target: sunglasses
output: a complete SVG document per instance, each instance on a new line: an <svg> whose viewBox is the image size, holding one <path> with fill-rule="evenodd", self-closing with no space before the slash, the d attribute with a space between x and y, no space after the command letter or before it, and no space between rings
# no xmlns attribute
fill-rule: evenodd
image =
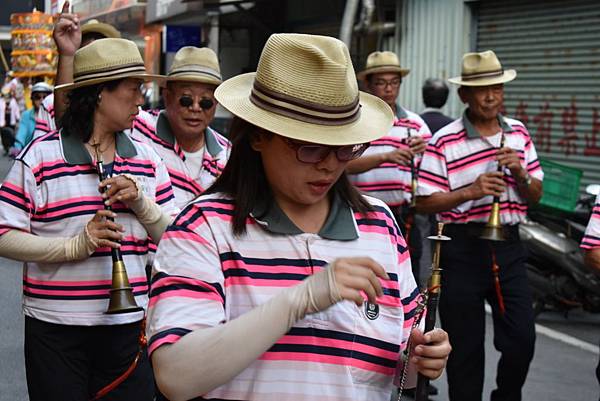
<svg viewBox="0 0 600 401"><path fill-rule="evenodd" d="M318 163L326 159L332 151L334 152L339 162L346 162L360 157L369 146L369 143L364 143L351 145L333 146L310 144L295 141L288 138L284 138L288 146L296 151L296 157L298 161L311 164Z"/></svg>
<svg viewBox="0 0 600 401"><path fill-rule="evenodd" d="M203 110L207 110L211 109L214 105L215 103L213 100L205 98L200 99L198 102L199 107ZM179 98L179 103L181 107L187 108L192 107L194 103L194 99L190 96L183 96Z"/></svg>

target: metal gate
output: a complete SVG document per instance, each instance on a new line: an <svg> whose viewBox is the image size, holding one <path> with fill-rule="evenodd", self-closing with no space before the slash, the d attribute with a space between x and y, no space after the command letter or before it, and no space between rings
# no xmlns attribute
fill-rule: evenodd
<svg viewBox="0 0 600 401"><path fill-rule="evenodd" d="M600 182L600 2L591 0L548 1L524 0L483 0L479 4L477 47L479 51L490 49L494 50L505 68L516 68L517 78L505 86L505 111L507 115L523 121L528 127L540 156L584 170L582 185Z"/></svg>

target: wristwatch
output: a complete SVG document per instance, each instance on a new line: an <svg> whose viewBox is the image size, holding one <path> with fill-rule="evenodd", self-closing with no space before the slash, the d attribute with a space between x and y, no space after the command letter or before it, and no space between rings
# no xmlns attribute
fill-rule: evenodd
<svg viewBox="0 0 600 401"><path fill-rule="evenodd" d="M526 172L525 178L516 182L520 186L522 186L529 187L532 181L532 178L528 172Z"/></svg>

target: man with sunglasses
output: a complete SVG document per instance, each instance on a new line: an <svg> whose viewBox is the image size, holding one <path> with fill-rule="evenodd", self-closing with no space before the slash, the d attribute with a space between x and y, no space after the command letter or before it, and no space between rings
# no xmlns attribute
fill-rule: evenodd
<svg viewBox="0 0 600 401"><path fill-rule="evenodd" d="M162 158L167 166L173 187L177 206L182 207L202 193L213 183L220 174L228 158L230 146L229 141L209 126L214 117L217 103L214 97L214 91L222 81L217 56L210 48L182 47L176 54L173 63L165 80L166 84L163 93L165 109L156 116L142 111L135 120L131 132L133 138L151 145Z"/></svg>
<svg viewBox="0 0 600 401"><path fill-rule="evenodd" d="M370 143L370 147L365 152L363 156L349 163L347 169L350 178L356 187L370 195L383 201L389 206L405 236L409 242L413 273L417 282L420 283L419 262L422 246L418 226L411 221L413 216L409 218L410 206L412 199L412 176L417 173L419 161L428 141L431 137L431 133L427 125L417 114L400 107L397 103L402 78L408 74L410 70L402 68L396 54L389 51L376 51L367 56L366 69L356 75L362 81L368 91L386 102L392 109L395 116L394 125L387 135ZM410 227L410 234L405 233Z"/></svg>
<svg viewBox="0 0 600 401"><path fill-rule="evenodd" d="M22 114L14 144L9 151L11 157L16 157L25 146L31 142L35 128L35 119L40 109L43 100L53 92L53 87L43 82L38 82L32 86L31 93L31 99L34 106Z"/></svg>

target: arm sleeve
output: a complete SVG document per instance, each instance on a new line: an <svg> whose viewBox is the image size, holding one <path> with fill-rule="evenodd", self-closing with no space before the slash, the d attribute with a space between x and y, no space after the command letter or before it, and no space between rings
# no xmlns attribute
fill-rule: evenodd
<svg viewBox="0 0 600 401"><path fill-rule="evenodd" d="M86 258L94 252L95 248L85 232L71 238L49 237L42 237L16 230L9 230L0 237L0 256L24 262L33 262L56 263L69 262Z"/></svg>
<svg viewBox="0 0 600 401"><path fill-rule="evenodd" d="M40 237L30 233L31 229L30 225L31 217L35 213L36 195L36 188L35 177L23 160L17 159L10 171L5 181L0 188L0 255L17 260L33 262L62 262L83 259L94 251L93 243L84 231L78 236L71 238L50 238Z"/></svg>
<svg viewBox="0 0 600 401"><path fill-rule="evenodd" d="M169 176L163 161L158 161L156 168L156 187L155 194L153 199L145 194L134 176L125 174L127 178L134 182L138 190L138 198L129 205L142 225L143 225L155 244L158 244L162 235L175 216L179 211L175 204L175 200Z"/></svg>
<svg viewBox="0 0 600 401"><path fill-rule="evenodd" d="M428 144L420 164L418 184L417 196L428 196L437 192L450 192L450 187L448 177L446 162L446 158L442 148L437 143L434 137Z"/></svg>
<svg viewBox="0 0 600 401"><path fill-rule="evenodd" d="M130 206L136 215L141 224L142 224L152 239L157 243L159 242L161 237L172 220L172 216L162 211L161 207L141 191L139 191L140 195L138 199Z"/></svg>
<svg viewBox="0 0 600 401"><path fill-rule="evenodd" d="M196 206L192 205L185 209L164 235L157 252L154 268L148 315L149 352L153 355L153 364L160 388L172 400L193 398L202 395L231 380L269 349L296 321L302 319L306 314L325 309L339 300L331 269L325 269L296 286L281 292L270 300L229 322L224 291L225 280L215 242L207 222Z"/></svg>
<svg viewBox="0 0 600 401"><path fill-rule="evenodd" d="M594 206L592 212L590 219L580 246L583 249L592 250L590 249L600 248L600 195L598 195Z"/></svg>

